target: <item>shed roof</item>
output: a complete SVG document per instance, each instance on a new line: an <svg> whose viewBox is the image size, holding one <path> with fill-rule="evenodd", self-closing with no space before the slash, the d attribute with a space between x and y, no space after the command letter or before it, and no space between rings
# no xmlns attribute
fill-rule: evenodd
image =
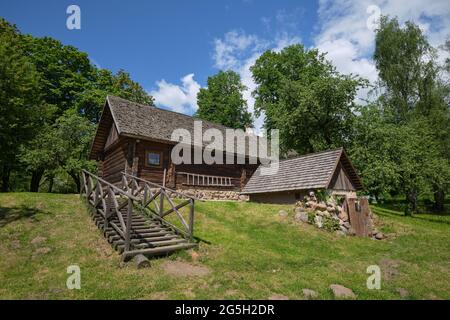
<svg viewBox="0 0 450 320"><path fill-rule="evenodd" d="M291 159L284 160L279 162L279 168L276 174L268 175L261 175L261 164L249 180L242 192L244 194L252 194L274 192L298 190L303 190L328 188L334 173L340 161L357 191L362 189L362 183L354 168L344 150L340 149L330 150L306 155Z"/></svg>

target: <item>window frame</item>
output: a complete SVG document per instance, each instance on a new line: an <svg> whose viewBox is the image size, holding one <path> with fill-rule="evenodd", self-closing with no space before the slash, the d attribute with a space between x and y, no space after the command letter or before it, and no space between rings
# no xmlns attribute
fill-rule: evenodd
<svg viewBox="0 0 450 320"><path fill-rule="evenodd" d="M145 165L146 167L155 168L161 168L163 164L163 151L153 150L146 150L145 153ZM158 165L149 163L149 154L159 154L159 163Z"/></svg>

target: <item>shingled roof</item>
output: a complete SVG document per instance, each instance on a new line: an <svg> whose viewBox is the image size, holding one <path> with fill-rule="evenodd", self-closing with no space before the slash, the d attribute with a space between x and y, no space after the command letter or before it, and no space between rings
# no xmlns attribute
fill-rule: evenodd
<svg viewBox="0 0 450 320"><path fill-rule="evenodd" d="M272 175L261 175L261 165L254 173L242 191L243 194L251 194L286 191L318 189L327 189L331 182L333 176L339 163L341 163L353 184L357 190L362 189L362 184L354 168L346 154L342 148L339 149L310 154L291 159L280 161L278 172Z"/></svg>
<svg viewBox="0 0 450 320"><path fill-rule="evenodd" d="M111 109L119 134L137 136L164 141L171 141L171 136L174 129L178 128L187 130L192 133L194 129L194 118L190 116L175 112L158 108L153 106L139 104L114 96L108 96L107 100ZM221 125L202 120L203 130L214 128L219 130L225 132L226 127Z"/></svg>
<svg viewBox="0 0 450 320"><path fill-rule="evenodd" d="M94 160L102 150L107 135L106 126L110 126L111 121L115 124L119 135L174 144L178 142L171 139L172 132L176 129L186 129L190 134L193 139L194 125L194 120L201 120L203 132L209 128L217 129L225 135L225 130L229 128L222 125L200 119L196 119L190 116L152 106L135 103L119 97L108 95L106 101L99 124L99 128L96 135L91 149L90 158Z"/></svg>

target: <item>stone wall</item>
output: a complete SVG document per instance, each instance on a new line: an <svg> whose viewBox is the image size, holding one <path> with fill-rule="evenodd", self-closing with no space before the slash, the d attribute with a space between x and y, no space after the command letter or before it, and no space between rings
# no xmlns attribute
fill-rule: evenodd
<svg viewBox="0 0 450 320"><path fill-rule="evenodd" d="M350 235L354 235L355 233L351 225L348 214L340 204L336 196L328 196L326 201L322 201L318 200L313 191L302 201L297 202L294 209L295 214L294 219L299 222L304 222L314 225L318 228L344 235L346 234ZM369 212L368 228L371 230L370 237L380 240L384 238L384 235L375 228L373 212Z"/></svg>
<svg viewBox="0 0 450 320"><path fill-rule="evenodd" d="M248 201L249 197L245 195L240 195L238 191L225 190L221 190L189 189L179 189L178 192L204 200L223 200L244 201Z"/></svg>

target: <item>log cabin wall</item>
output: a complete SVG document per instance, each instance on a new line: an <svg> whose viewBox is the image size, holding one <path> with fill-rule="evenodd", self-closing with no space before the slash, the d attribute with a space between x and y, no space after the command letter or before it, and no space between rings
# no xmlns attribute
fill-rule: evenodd
<svg viewBox="0 0 450 320"><path fill-rule="evenodd" d="M113 144L107 147L104 151L103 156L104 160L102 162L102 178L111 183L119 183L122 177L122 173L125 168L127 157L127 152L128 144L126 139L120 138Z"/></svg>
<svg viewBox="0 0 450 320"><path fill-rule="evenodd" d="M141 178L155 183L162 184L164 175L164 169L168 170L170 165L170 153L171 147L170 145L156 142L144 141L140 140L137 144L137 155L139 159L138 162L137 175ZM161 153L161 166L152 166L147 163L147 152L156 152Z"/></svg>
<svg viewBox="0 0 450 320"><path fill-rule="evenodd" d="M157 183L162 184L164 175L164 169L166 169L166 183L168 187L182 189L193 188L186 185L186 175L178 173L183 172L196 174L227 177L231 177L232 186L221 187L211 186L198 186L198 188L209 190L240 190L248 180L256 169L258 165L246 164L215 164L211 165L201 164L190 164L172 165L171 156L172 145L156 142L140 140L137 144L137 155L139 159L137 172L139 177L146 180ZM147 164L147 152L159 152L162 156L161 166L152 166ZM191 151L192 157L194 153Z"/></svg>

